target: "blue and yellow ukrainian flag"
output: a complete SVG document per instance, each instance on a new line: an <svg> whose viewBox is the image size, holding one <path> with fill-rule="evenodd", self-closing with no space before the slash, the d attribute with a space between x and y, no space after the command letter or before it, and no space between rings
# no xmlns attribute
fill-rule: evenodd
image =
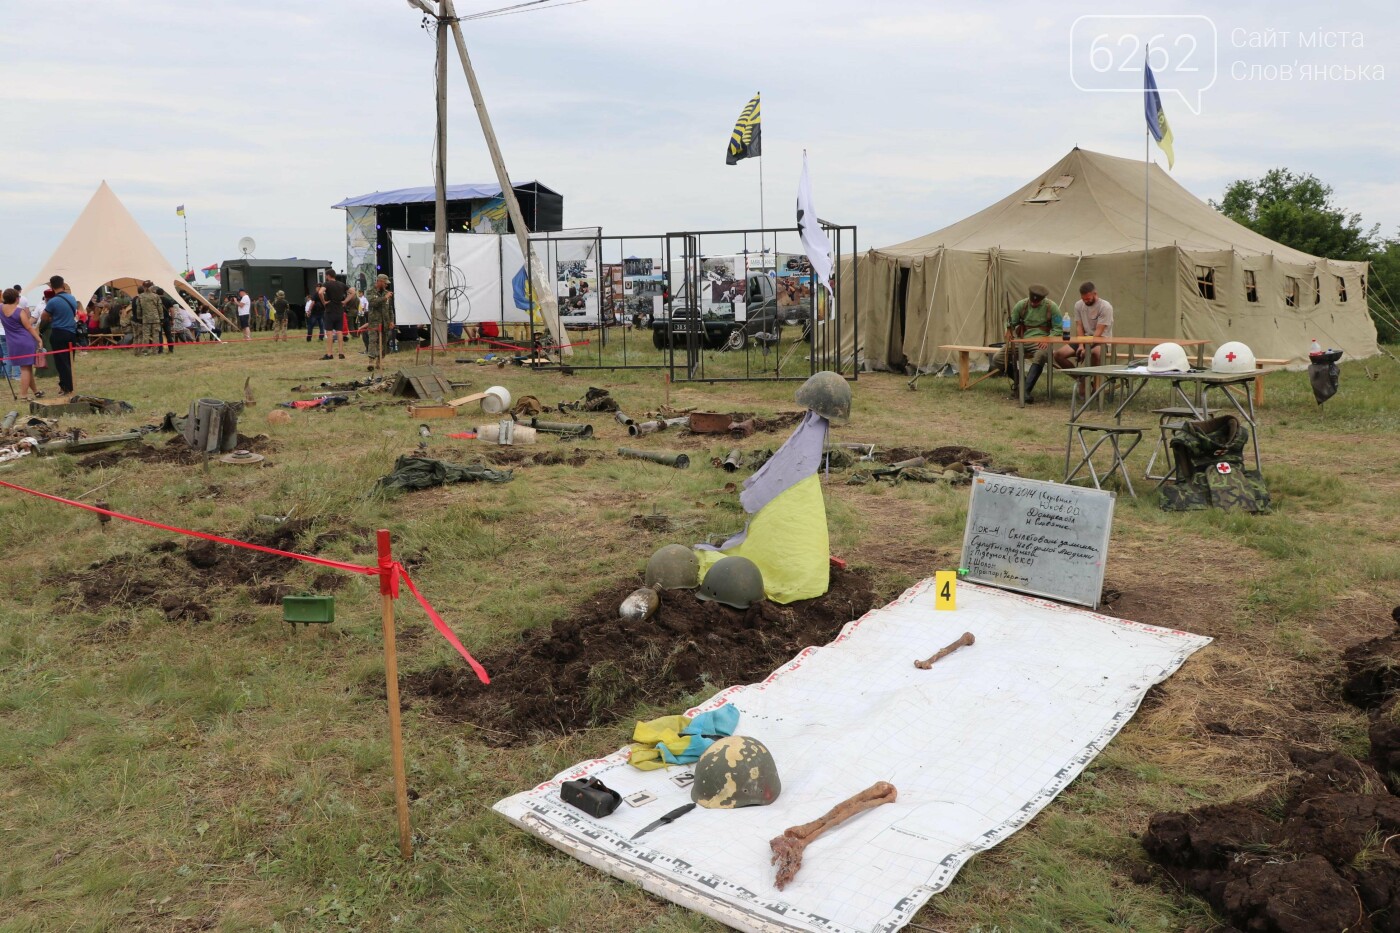
<svg viewBox="0 0 1400 933"><path fill-rule="evenodd" d="M1145 115L1148 131L1154 138L1159 146L1167 154L1169 169L1174 165L1173 135L1163 108L1155 79L1146 57L1144 63L1144 95Z"/></svg>

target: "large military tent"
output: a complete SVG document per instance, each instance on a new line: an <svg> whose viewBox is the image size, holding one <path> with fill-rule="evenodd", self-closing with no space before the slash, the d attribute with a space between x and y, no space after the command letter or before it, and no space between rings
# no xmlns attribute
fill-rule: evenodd
<svg viewBox="0 0 1400 933"><path fill-rule="evenodd" d="M218 314L217 310L181 278L107 184L103 181L58 247L25 290L31 299L44 289L53 274L62 275L76 299L84 303L100 286L109 285L133 296L139 283L147 279L192 305L199 304Z"/></svg>
<svg viewBox="0 0 1400 933"><path fill-rule="evenodd" d="M1001 339L1010 306L1025 296L1029 283L1043 283L1062 307L1072 308L1080 281L1092 280L1115 308L1115 335L1194 339L1245 341L1258 357L1288 359L1304 365L1311 338L1360 359L1378 353L1376 331L1366 308L1367 263L1322 259L1286 247L1235 223L1190 193L1154 163L1150 166L1150 220L1144 252L1145 163L1076 148L1019 190L982 211L926 236L863 254L856 259L858 279L862 353L869 369L929 369L950 361L952 355L937 349L944 344L980 345Z"/></svg>

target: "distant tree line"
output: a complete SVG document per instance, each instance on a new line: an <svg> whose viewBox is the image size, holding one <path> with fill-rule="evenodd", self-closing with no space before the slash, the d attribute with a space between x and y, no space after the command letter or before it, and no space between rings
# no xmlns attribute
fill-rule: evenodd
<svg viewBox="0 0 1400 933"><path fill-rule="evenodd" d="M1334 189L1311 174L1299 174L1277 167L1258 179L1239 179L1228 186L1220 202L1211 204L1231 219L1275 241L1318 257L1371 262L1366 291L1368 306L1382 343L1400 343L1400 237L1382 237L1379 223L1366 228L1359 213L1350 213L1333 202Z"/></svg>

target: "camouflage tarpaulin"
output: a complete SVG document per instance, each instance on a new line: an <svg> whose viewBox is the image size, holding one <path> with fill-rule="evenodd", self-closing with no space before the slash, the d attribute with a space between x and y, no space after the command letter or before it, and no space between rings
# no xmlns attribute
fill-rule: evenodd
<svg viewBox="0 0 1400 933"><path fill-rule="evenodd" d="M484 481L495 483L506 483L513 479L512 470L498 471L480 464L460 465L430 458L410 456L400 456L397 460L393 471L378 481L375 488L385 489L420 490L451 483Z"/></svg>

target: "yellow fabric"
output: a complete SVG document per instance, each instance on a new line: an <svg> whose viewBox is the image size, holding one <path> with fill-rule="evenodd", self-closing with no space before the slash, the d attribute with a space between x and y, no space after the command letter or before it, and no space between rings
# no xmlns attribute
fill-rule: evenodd
<svg viewBox="0 0 1400 933"><path fill-rule="evenodd" d="M767 598L781 604L822 596L829 589L830 550L825 508L818 475L814 474L799 481L775 497L751 518L745 541L724 551L697 550L701 566L701 579L715 563L727 556L743 556L754 562L762 574Z"/></svg>
<svg viewBox="0 0 1400 933"><path fill-rule="evenodd" d="M675 715L656 718L647 722L637 721L634 731L629 759L629 763L640 770L655 770L665 768L667 764L656 746L663 743L677 757L691 745L692 737L679 734L692 722L690 717Z"/></svg>

